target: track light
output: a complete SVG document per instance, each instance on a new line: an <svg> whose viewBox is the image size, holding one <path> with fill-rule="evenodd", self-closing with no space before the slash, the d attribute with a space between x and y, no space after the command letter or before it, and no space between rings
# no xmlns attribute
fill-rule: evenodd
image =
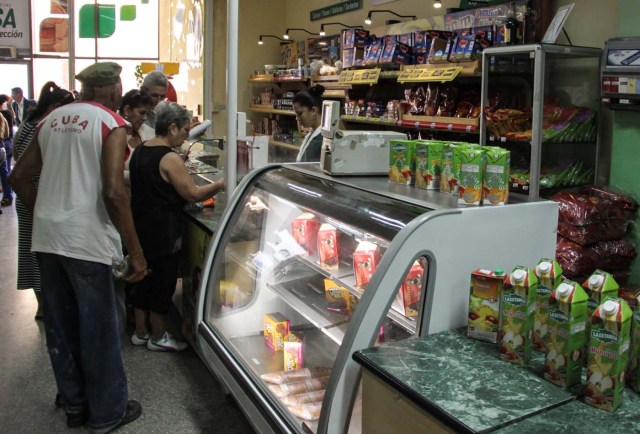
<svg viewBox="0 0 640 434"><path fill-rule="evenodd" d="M259 36L258 45L262 45L264 44L263 39L268 37L277 39L281 41L285 41L283 39L277 36L273 35L270 35L262 34Z"/></svg>
<svg viewBox="0 0 640 434"><path fill-rule="evenodd" d="M435 0L434 3L434 8L438 9L442 7L442 5L441 0Z"/></svg>
<svg viewBox="0 0 640 434"><path fill-rule="evenodd" d="M321 24L321 29L319 35L322 36L326 36L326 33L324 29L325 26L334 25L338 25L342 26L346 28L364 28L361 25L351 26L338 22L330 22L332 23L327 23Z"/></svg>
<svg viewBox="0 0 640 434"><path fill-rule="evenodd" d="M371 25L372 23L372 14L375 13L381 13L383 12L390 13L398 17L403 18L411 18L416 21L417 17L418 16L414 16L400 15L390 10L370 10L367 15L367 17L364 21L366 25ZM441 1L439 0L435 0L439 3Z"/></svg>
<svg viewBox="0 0 640 434"><path fill-rule="evenodd" d="M318 35L315 33L313 33L305 29L301 28L287 28L284 34L283 33L283 37L285 40L289 40L289 32L292 31L296 30L297 31L302 31L314 36Z"/></svg>

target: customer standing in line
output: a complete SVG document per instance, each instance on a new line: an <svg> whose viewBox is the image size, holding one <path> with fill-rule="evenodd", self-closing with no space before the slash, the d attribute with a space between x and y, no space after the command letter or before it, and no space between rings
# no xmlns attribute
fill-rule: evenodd
<svg viewBox="0 0 640 434"><path fill-rule="evenodd" d="M324 87L320 85L316 85L310 88L300 91L294 96L293 103L294 110L299 123L305 128L310 129L309 133L305 136L296 159L297 162L319 162L320 158L322 142L321 127L322 103L322 95L324 91Z"/></svg>
<svg viewBox="0 0 640 434"><path fill-rule="evenodd" d="M11 89L11 96L12 100L11 106L15 119L15 124L18 128L26 118L29 111L36 108L36 101L24 97L23 90L19 87L15 87Z"/></svg>
<svg viewBox="0 0 640 434"><path fill-rule="evenodd" d="M138 418L141 412L140 403L128 399L127 381L122 361L120 335L111 263L114 257L121 255L121 242L127 247L130 270L127 281L141 280L147 272L147 265L134 227L123 175L126 145L126 122L114 112L121 100L120 65L109 62L92 64L75 76L82 84L82 100L56 109L39 124L34 138L17 163L10 180L28 209L33 210L34 220L32 250L38 254L44 299L44 320L48 352L69 427L83 426L87 421L94 433L103 434ZM41 171L38 190L33 184L32 177Z"/></svg>
<svg viewBox="0 0 640 434"><path fill-rule="evenodd" d="M156 114L154 110L157 105L166 99L169 84L166 75L160 71L152 71L145 76L140 90L151 96L153 105L151 111L147 114L147 118L139 130L143 141L152 139L155 135Z"/></svg>
<svg viewBox="0 0 640 434"><path fill-rule="evenodd" d="M198 188L188 172L181 156L172 150L182 145L188 136L191 116L187 110L175 103L161 102L156 108L156 137L139 145L131 156L130 171L133 215L136 229L153 273L133 286L131 299L135 309L135 331L131 338L133 345L146 345L150 351L181 351L187 348L186 343L176 340L167 330L167 319L176 286L181 252L183 209L187 202L198 202L210 197L224 189L224 179Z"/></svg>
<svg viewBox="0 0 640 434"><path fill-rule="evenodd" d="M127 154L127 158L125 162L125 185L130 186L129 175L129 163L131 155L135 149L143 142L140 133L140 129L146 120L148 115L153 109L155 105L151 96L143 91L134 89L127 92L123 97L118 113L130 124L131 128L130 134L127 135L127 143L128 149Z"/></svg>
<svg viewBox="0 0 640 434"><path fill-rule="evenodd" d="M2 146L4 149L5 159L0 165L0 181L2 188L3 196L0 202L0 207L11 206L13 202L13 191L8 181L8 177L11 171L11 167L13 156L14 119L12 111L8 106L11 99L8 95L2 94L0 97L0 114L3 117L8 128L5 133L0 139L2 142Z"/></svg>
<svg viewBox="0 0 640 434"><path fill-rule="evenodd" d="M31 253L33 216L19 197L16 197L16 209L18 220L18 261L17 290L33 289L38 303L35 319L39 320L43 319L41 286L40 281L40 273L35 253ZM20 157L33 137L38 123L53 110L74 101L73 95L67 90L61 88L51 81L43 86L35 109L29 112L16 133L14 143L14 155L16 162ZM38 188L39 172L32 179L35 188Z"/></svg>

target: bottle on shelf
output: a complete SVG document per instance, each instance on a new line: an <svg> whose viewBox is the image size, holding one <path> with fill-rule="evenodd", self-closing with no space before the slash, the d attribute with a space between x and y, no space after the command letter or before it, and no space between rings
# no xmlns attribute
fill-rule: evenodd
<svg viewBox="0 0 640 434"><path fill-rule="evenodd" d="M535 10L533 7L532 0L526 0L525 5L525 11L523 16L522 25L522 44L532 44L536 42L535 16L536 14Z"/></svg>
<svg viewBox="0 0 640 434"><path fill-rule="evenodd" d="M515 14L511 11L507 13L506 20L503 25L504 29L504 45L513 45L517 43L519 23L517 19L515 18Z"/></svg>

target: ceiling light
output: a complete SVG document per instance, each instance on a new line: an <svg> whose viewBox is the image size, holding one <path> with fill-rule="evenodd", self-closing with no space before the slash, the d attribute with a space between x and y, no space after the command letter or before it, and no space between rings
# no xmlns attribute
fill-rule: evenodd
<svg viewBox="0 0 640 434"><path fill-rule="evenodd" d="M434 8L438 9L442 7L442 5L441 0L435 0L434 3Z"/></svg>
<svg viewBox="0 0 640 434"><path fill-rule="evenodd" d="M289 39L289 37L288 33L285 33L283 36L284 39L287 40Z"/></svg>
<svg viewBox="0 0 640 434"><path fill-rule="evenodd" d="M262 37L260 37L259 41L258 39L258 44L261 45L265 44L264 43L262 39Z"/></svg>
<svg viewBox="0 0 640 434"><path fill-rule="evenodd" d="M331 22L329 23L325 23L321 24L321 29L319 35L321 36L325 36L326 34L325 29L324 31L325 26L334 25L339 25L346 28L363 28L363 26L359 25L354 26L350 26L343 23L337 22Z"/></svg>
<svg viewBox="0 0 640 434"><path fill-rule="evenodd" d="M258 45L263 45L264 43L263 38L273 38L277 39L281 41L285 41L283 39L277 36L273 35L270 35L262 34L259 36Z"/></svg>
<svg viewBox="0 0 640 434"><path fill-rule="evenodd" d="M372 23L372 14L375 13L381 13L383 12L390 13L398 17L403 18L411 18L416 21L417 17L417 16L400 15L390 10L370 10L367 15L367 17L365 20L365 24L367 25L371 25ZM436 2L440 3L440 0L436 0Z"/></svg>
<svg viewBox="0 0 640 434"><path fill-rule="evenodd" d="M367 17L364 22L366 26L367 25L371 25L372 23L371 17L372 13L370 11L367 16Z"/></svg>

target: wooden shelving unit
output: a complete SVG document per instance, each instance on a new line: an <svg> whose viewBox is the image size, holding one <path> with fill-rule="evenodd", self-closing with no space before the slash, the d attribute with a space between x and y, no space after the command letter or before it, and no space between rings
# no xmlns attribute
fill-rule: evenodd
<svg viewBox="0 0 640 434"><path fill-rule="evenodd" d="M295 112L291 110L285 110L275 109L271 107L253 104L249 106L249 111L260 113L273 114L292 116L296 116Z"/></svg>
<svg viewBox="0 0 640 434"><path fill-rule="evenodd" d="M271 137L269 140L269 145L286 149L297 151L300 149L300 146L298 145L288 143L274 140Z"/></svg>
<svg viewBox="0 0 640 434"><path fill-rule="evenodd" d="M422 116L395 121L381 118L369 118L362 116L342 115L341 119L345 122L359 123L377 125L411 128L441 131L449 131L465 133L478 133L478 119L470 119L442 117L432 117ZM417 120L414 118L421 118L421 120Z"/></svg>

